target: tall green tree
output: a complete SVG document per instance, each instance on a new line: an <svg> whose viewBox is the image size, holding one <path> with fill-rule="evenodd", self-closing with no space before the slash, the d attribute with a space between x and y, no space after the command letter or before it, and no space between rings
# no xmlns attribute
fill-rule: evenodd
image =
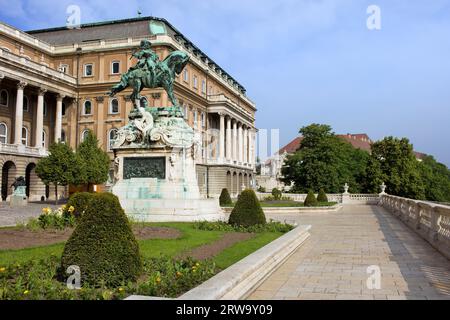
<svg viewBox="0 0 450 320"><path fill-rule="evenodd" d="M332 131L331 126L320 124L313 124L300 129L300 133L303 137L299 150L292 155L288 155L282 168L283 182L288 184L293 183L294 185L293 190L297 192L306 192L311 189L316 190L324 189L327 193L336 193L341 192L342 187L345 183L349 183L351 192L361 192L362 190L366 163L369 156L367 152L354 148L351 144L336 136Z"/></svg>
<svg viewBox="0 0 450 320"><path fill-rule="evenodd" d="M58 186L66 186L78 182L78 175L80 171L80 163L70 146L60 142L52 144L49 148L49 155L39 160L36 166L36 173L41 180L47 185L53 185L55 193L55 203L58 204Z"/></svg>
<svg viewBox="0 0 450 320"><path fill-rule="evenodd" d="M446 202L450 202L450 170L443 164L436 161L433 156L426 156L419 165L420 174L422 178L423 182L425 186L425 195L426 199L431 201Z"/></svg>
<svg viewBox="0 0 450 320"><path fill-rule="evenodd" d="M425 187L420 172L420 163L417 161L413 152L413 147L407 138L400 139L392 137L387 137L382 140L372 144L372 157L379 163L382 174L385 178L385 182L387 187L387 192L394 195L415 199L425 199Z"/></svg>
<svg viewBox="0 0 450 320"><path fill-rule="evenodd" d="M98 141L95 135L90 130L82 142L77 149L76 154L81 164L81 169L79 173L79 183L87 185L89 192L91 189L92 185L101 184L106 182L108 178L110 159L107 153L98 147Z"/></svg>

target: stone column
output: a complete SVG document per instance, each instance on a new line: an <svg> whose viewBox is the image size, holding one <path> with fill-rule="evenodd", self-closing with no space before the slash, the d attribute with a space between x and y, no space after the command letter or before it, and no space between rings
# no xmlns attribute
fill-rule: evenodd
<svg viewBox="0 0 450 320"><path fill-rule="evenodd" d="M219 142L219 157L220 161L223 161L225 156L225 114L223 113L219 113L220 119L220 123Z"/></svg>
<svg viewBox="0 0 450 320"><path fill-rule="evenodd" d="M97 118L96 135L99 142L100 147L105 147L104 150L108 150L105 148L109 147L105 145L104 132L104 126L105 122L104 119L105 115L104 104L104 97L102 96L97 96L95 99L97 103ZM94 115L94 110L93 113Z"/></svg>
<svg viewBox="0 0 450 320"><path fill-rule="evenodd" d="M255 132L252 128L249 132L250 135L249 140L249 153L250 157L249 162L253 169L253 167L255 159Z"/></svg>
<svg viewBox="0 0 450 320"><path fill-rule="evenodd" d="M244 163L248 163L248 131L248 127L246 126L243 132L244 136L243 141L244 139L243 146L243 161Z"/></svg>
<svg viewBox="0 0 450 320"><path fill-rule="evenodd" d="M18 145L22 144L22 138L23 116L23 102L24 88L26 87L27 83L22 81L17 84L16 112L15 110L15 127L14 144Z"/></svg>
<svg viewBox="0 0 450 320"><path fill-rule="evenodd" d="M44 97L47 90L39 87L38 96L36 114L35 138L35 147L38 148L42 148L43 143L42 139L43 133L43 124L44 102Z"/></svg>
<svg viewBox="0 0 450 320"><path fill-rule="evenodd" d="M237 157L239 162L242 162L243 158L243 127L242 123L239 123L238 126L238 157Z"/></svg>
<svg viewBox="0 0 450 320"><path fill-rule="evenodd" d="M227 117L227 121L226 138L226 158L227 160L231 160L232 156L231 143L231 118L229 117Z"/></svg>
<svg viewBox="0 0 450 320"><path fill-rule="evenodd" d="M238 121L234 120L233 125L233 152L232 157L234 161L236 161L238 160L237 151L238 150L237 147L238 138L237 131L237 122Z"/></svg>
<svg viewBox="0 0 450 320"><path fill-rule="evenodd" d="M62 123L62 102L65 96L58 93L57 97L56 110L55 124L54 141L58 143L61 139Z"/></svg>

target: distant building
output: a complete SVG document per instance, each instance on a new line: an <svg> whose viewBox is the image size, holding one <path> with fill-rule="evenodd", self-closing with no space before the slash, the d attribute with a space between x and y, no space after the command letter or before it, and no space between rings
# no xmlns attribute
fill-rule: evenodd
<svg viewBox="0 0 450 320"><path fill-rule="evenodd" d="M285 186L280 180L282 176L281 174L281 170L287 155L292 154L297 151L300 147L303 137L301 136L294 139L265 161L261 166L261 174L256 177L257 187L264 187L268 192L274 188L289 190L291 186ZM348 133L346 134L342 134L336 135L339 137L350 143L355 148L369 152L371 152L371 145L373 142L366 133L358 134L352 134ZM426 154L414 151L417 160L422 161Z"/></svg>

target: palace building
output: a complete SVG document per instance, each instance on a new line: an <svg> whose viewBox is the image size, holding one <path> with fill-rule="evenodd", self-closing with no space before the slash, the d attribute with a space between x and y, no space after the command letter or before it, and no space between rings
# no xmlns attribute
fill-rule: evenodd
<svg viewBox="0 0 450 320"><path fill-rule="evenodd" d="M77 30L64 27L25 32L0 22L0 148L1 198L4 202L12 192L11 185L15 178L21 176L26 178L28 200L35 201L51 198L52 194L34 173L37 160L47 155L48 146L55 141L63 141L75 149L88 131L92 130L97 137L102 148L113 158L111 147L118 129L128 122L127 116L133 105L130 99L131 88L110 99L107 93L120 79L120 75L137 62L129 59L143 38L151 41L153 49L162 61L172 50L182 50L190 54L190 62L176 80L174 91L183 109L186 120L202 138L202 156L197 160L196 167L199 186L203 196L217 197L225 186L234 196L244 188L254 185L255 153L255 118L256 106L247 96L245 88L166 20L152 17L138 18L81 25ZM150 107L171 106L166 92L162 89L143 89L142 95ZM110 188L110 181L103 187ZM68 196L68 188L63 195Z"/></svg>

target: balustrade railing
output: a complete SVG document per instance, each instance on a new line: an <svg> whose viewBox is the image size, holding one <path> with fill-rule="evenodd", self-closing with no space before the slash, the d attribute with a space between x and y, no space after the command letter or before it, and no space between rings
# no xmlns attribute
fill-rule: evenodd
<svg viewBox="0 0 450 320"><path fill-rule="evenodd" d="M450 206L443 205L427 202L409 199L385 194L380 197L379 205L389 211L407 224L412 229L448 258L450 259Z"/></svg>

